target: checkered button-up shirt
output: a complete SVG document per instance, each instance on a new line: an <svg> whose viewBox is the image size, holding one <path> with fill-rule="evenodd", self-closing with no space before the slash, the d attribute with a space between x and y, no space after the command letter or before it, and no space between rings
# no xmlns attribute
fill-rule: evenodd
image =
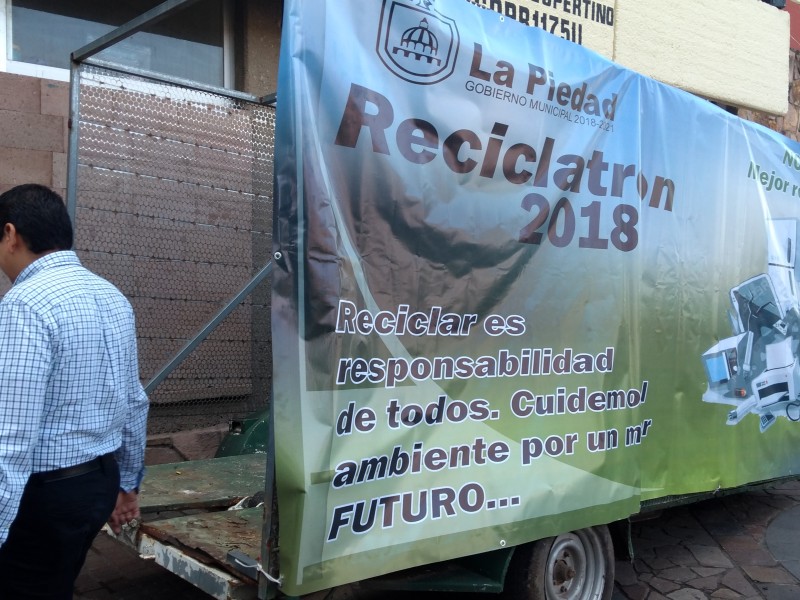
<svg viewBox="0 0 800 600"><path fill-rule="evenodd" d="M114 451L120 466L122 489L129 490L138 486L142 476L148 401L138 377L138 362L133 311L127 299L110 283L82 267L76 255L70 251L59 251L42 256L23 271L0 303L0 545L6 541L9 527L17 512L23 489L31 473L73 466Z"/></svg>

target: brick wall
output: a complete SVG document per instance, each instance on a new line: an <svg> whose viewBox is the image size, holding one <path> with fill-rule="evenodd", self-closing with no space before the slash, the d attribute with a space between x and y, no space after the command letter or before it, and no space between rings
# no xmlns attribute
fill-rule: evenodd
<svg viewBox="0 0 800 600"><path fill-rule="evenodd" d="M51 187L63 195L66 187L67 140L68 134L69 87L67 83L5 73L0 73L0 192L22 183L39 183Z"/></svg>
<svg viewBox="0 0 800 600"><path fill-rule="evenodd" d="M67 83L5 73L0 73L0 193L22 183L38 183L53 188L63 196L66 190L69 87ZM0 295L4 294L11 284L0 274Z"/></svg>

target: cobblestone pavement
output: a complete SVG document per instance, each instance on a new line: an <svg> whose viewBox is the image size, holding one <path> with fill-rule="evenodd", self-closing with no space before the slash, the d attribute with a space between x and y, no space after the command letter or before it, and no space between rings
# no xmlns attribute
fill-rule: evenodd
<svg viewBox="0 0 800 600"><path fill-rule="evenodd" d="M800 600L800 480L773 485L769 489L741 493L665 510L653 518L632 523L633 560L625 558L617 561L614 600L756 600ZM141 560L131 551L101 533L92 549L76 586L75 600L208 600L208 596L155 564ZM456 597L448 594L412 594L415 599L441 597L447 599ZM381 600L409 596L382 593ZM475 600L494 598L490 595L474 595ZM355 591L348 597L365 598Z"/></svg>
<svg viewBox="0 0 800 600"><path fill-rule="evenodd" d="M792 481L773 486L768 489L726 496L664 511L657 518L633 524L634 561L617 561L615 599L640 600L672 600L741 599L800 600L800 482Z"/></svg>

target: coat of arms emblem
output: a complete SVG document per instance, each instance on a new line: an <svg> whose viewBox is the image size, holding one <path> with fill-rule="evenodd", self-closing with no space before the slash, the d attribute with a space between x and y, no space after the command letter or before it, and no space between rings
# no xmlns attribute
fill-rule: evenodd
<svg viewBox="0 0 800 600"><path fill-rule="evenodd" d="M458 49L458 31L454 20L441 14L435 10L433 0L384 0L376 49L380 58L387 68L400 78L412 83L423 84L432 84L443 80L450 76L454 71Z"/></svg>

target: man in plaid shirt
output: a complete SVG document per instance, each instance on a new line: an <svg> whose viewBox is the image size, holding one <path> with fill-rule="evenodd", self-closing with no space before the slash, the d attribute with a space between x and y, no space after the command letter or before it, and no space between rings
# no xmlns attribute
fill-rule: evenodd
<svg viewBox="0 0 800 600"><path fill-rule="evenodd" d="M82 267L72 248L73 230L62 199L46 187L30 184L16 187L0 195L0 268L14 285L0 303L0 588L2 597L71 600L74 583L94 537L107 520L115 530L139 515L137 493L142 478L148 401L139 380L134 317L130 303L116 287Z"/></svg>

